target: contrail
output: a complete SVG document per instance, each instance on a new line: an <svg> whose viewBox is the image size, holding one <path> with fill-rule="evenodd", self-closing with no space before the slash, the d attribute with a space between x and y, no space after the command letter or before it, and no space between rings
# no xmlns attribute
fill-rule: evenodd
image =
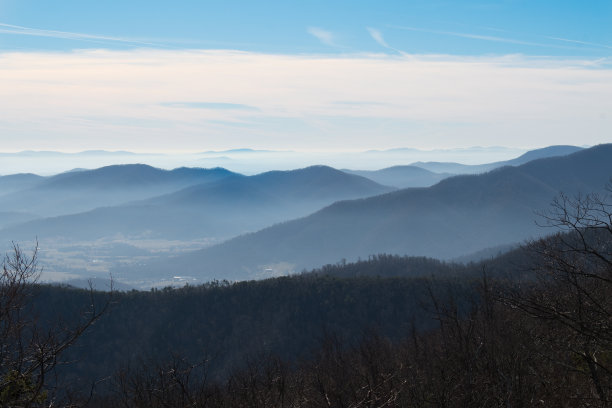
<svg viewBox="0 0 612 408"><path fill-rule="evenodd" d="M9 34L33 36L53 38L67 39L97 42L117 42L129 44L135 44L151 46L162 46L164 45L154 43L131 39L108 36L96 35L81 33L69 32L34 28L2 23L0 23L0 33Z"/></svg>
<svg viewBox="0 0 612 408"><path fill-rule="evenodd" d="M452 36L456 37L489 41L540 47L562 49L577 49L577 47L565 46L536 42L516 40L511 38L464 33L459 32L435 30L427 29L405 26L389 25L390 28L409 31L422 32L434 34ZM596 45L600 47L612 48L600 44L596 44L550 37L543 37L545 38L574 43L579 43L587 45Z"/></svg>

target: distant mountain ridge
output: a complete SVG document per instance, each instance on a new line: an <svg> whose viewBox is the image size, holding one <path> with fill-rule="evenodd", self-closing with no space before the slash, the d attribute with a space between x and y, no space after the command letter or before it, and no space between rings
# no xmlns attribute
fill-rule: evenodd
<svg viewBox="0 0 612 408"><path fill-rule="evenodd" d="M165 170L142 164L127 164L107 166L92 170L86 170L62 173L48 177L35 176L33 183L23 183L24 189L15 189L10 193L0 197L0 211L12 211L16 208L28 212L37 214L42 217L63 215L90 210L98 207L121 204L130 201L144 199L179 190L191 185L216 181L238 174L222 168L205 169L201 168L180 168L172 170ZM3 181L15 176L0 177L0 186Z"/></svg>
<svg viewBox="0 0 612 408"><path fill-rule="evenodd" d="M601 191L612 175L612 143L582 150L566 156L538 159L516 167L503 167L481 175L465 175L448 178L429 188L411 188L364 199L338 202L307 217L276 225L257 232L239 237L219 245L147 266L148 274L167 274L177 270L203 278L251 279L266 271L280 273L284 270L275 270L275 265L292 265L294 271L327 263L334 263L344 258L351 260L379 253L454 258L493 246L512 243L547 232L535 225L536 211L546 210L555 196L562 191L568 194Z"/></svg>
<svg viewBox="0 0 612 408"><path fill-rule="evenodd" d="M0 231L1 235L13 239L25 236L37 236L44 238L59 236L66 238L92 240L116 235L162 237L169 239L191 239L195 237L217 237L228 238L244 232L256 230L272 224L308 214L336 201L376 195L394 190L362 177L345 173L326 166L314 166L291 171L272 171L253 176L246 176L224 171L225 177L194 185L166 194L117 206L107 206L80 213L32 221ZM175 169L185 176L198 175L201 170L185 169ZM70 174L71 186L74 179L80 180L83 173ZM143 168L147 172L155 171L149 168ZM65 181L63 176L59 181Z"/></svg>
<svg viewBox="0 0 612 408"><path fill-rule="evenodd" d="M407 165L403 166L399 165L377 170L343 170L347 172L365 177L384 185L394 186L398 188L419 187L428 187L444 179L453 175L448 173L436 173L418 166L412 165Z"/></svg>
<svg viewBox="0 0 612 408"><path fill-rule="evenodd" d="M111 189L121 189L127 187L140 187L161 184L172 184L180 186L185 186L204 181L213 181L237 174L220 167L210 169L198 168L179 168L171 170L165 170L142 164L125 164L108 166L92 170L85 170L61 173L47 178L42 185L45 188L76 188L96 189L100 188Z"/></svg>
<svg viewBox="0 0 612 408"><path fill-rule="evenodd" d="M2 196L13 192L30 188L36 185L44 180L45 178L41 176L35 174L29 173L22 173L18 174L0 176L0 196Z"/></svg>
<svg viewBox="0 0 612 408"><path fill-rule="evenodd" d="M369 178L381 184L393 186L398 188L419 187L429 187L450 176L461 174L476 174L481 173L505 166L516 166L540 158L561 156L573 153L582 149L581 147L559 145L529 151L514 159L477 165L472 165L450 162L416 162L409 165L399 165L377 170L342 170L347 172Z"/></svg>
<svg viewBox="0 0 612 408"><path fill-rule="evenodd" d="M200 205L203 201L220 202L229 206L228 198L252 200L256 198L263 199L265 197L278 203L298 200L307 201L321 201L322 206L330 204L329 197L337 197L343 199L362 197L366 195L374 195L394 190L394 188L380 185L369 179L355 175L348 174L327 166L318 165L305 168L287 171L272 171L250 176L243 176L227 178L213 184L197 185L169 194L147 200L142 203L151 204L163 204Z"/></svg>
<svg viewBox="0 0 612 408"><path fill-rule="evenodd" d="M466 174L474 174L483 173L504 166L517 166L533 160L550 157L563 156L574 153L583 149L582 147L567 145L555 145L537 149L531 150L514 159L477 165L468 165L459 163L447 162L418 162L412 163L412 165L437 173Z"/></svg>

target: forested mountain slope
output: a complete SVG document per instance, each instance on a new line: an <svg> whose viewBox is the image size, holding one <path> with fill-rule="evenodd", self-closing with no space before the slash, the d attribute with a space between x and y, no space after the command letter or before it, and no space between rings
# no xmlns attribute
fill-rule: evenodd
<svg viewBox="0 0 612 408"><path fill-rule="evenodd" d="M461 276L461 284L457 280L456 290L469 290L472 279L478 280L481 265L462 266L424 258L406 258L382 255L356 264L332 265L301 275L238 283L216 282L200 286L138 292L113 293L111 308L79 341L64 358L71 362L69 369L84 385L96 378L105 378L122 366L151 358L161 362L177 354L194 361L205 357L210 359L211 375L219 375L243 364L246 358L270 353L290 359L307 356L329 332L347 339L357 339L369 328L393 339L401 338L413 327L420 329L432 327L434 321L421 309L428 301L429 278L434 275L443 280ZM36 293L34 306L43 321L54 321L59 315L67 322L76 320L91 301L88 291L59 287L41 286ZM96 293L94 300L99 307L109 300L109 293ZM493 264L490 271L499 270ZM440 283L444 288L450 283Z"/></svg>

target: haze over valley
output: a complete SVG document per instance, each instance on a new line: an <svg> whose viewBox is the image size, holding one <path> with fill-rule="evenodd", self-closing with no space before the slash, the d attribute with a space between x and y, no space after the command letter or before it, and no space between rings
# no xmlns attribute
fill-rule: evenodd
<svg viewBox="0 0 612 408"><path fill-rule="evenodd" d="M559 192L598 191L606 185L611 147L603 145L587 149L570 146L553 146L531 151L509 160L474 165L439 161L419 162L377 170L339 169L321 165L286 171L270 171L249 176L219 168L180 168L165 170L142 164L113 165L91 170L77 169L51 176L19 174L0 177L0 183L4 188L0 203L0 236L7 242L14 241L31 248L38 241L41 259L45 264L44 280L81 284L92 278L107 280L111 274L116 282L143 289L153 286L192 284L217 279L241 280L290 274L329 263L352 261L381 253L435 257L439 259L461 258L491 248L509 248L544 232L535 225L537 211L544 211Z"/></svg>

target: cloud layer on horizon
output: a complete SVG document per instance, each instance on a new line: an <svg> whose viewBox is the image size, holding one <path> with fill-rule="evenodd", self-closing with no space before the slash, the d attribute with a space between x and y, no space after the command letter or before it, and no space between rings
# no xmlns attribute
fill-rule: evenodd
<svg viewBox="0 0 612 408"><path fill-rule="evenodd" d="M42 149L79 150L94 148L141 150L195 150L243 147L290 149L360 149L408 146L427 148L481 145L538 146L553 144L594 144L609 140L609 131L612 127L612 71L610 61L543 58L518 56L462 57L439 55L413 55L359 54L336 56L314 55L282 55L219 50L141 50L124 51L91 50L60 53L0 53L0 129L4 150Z"/></svg>

